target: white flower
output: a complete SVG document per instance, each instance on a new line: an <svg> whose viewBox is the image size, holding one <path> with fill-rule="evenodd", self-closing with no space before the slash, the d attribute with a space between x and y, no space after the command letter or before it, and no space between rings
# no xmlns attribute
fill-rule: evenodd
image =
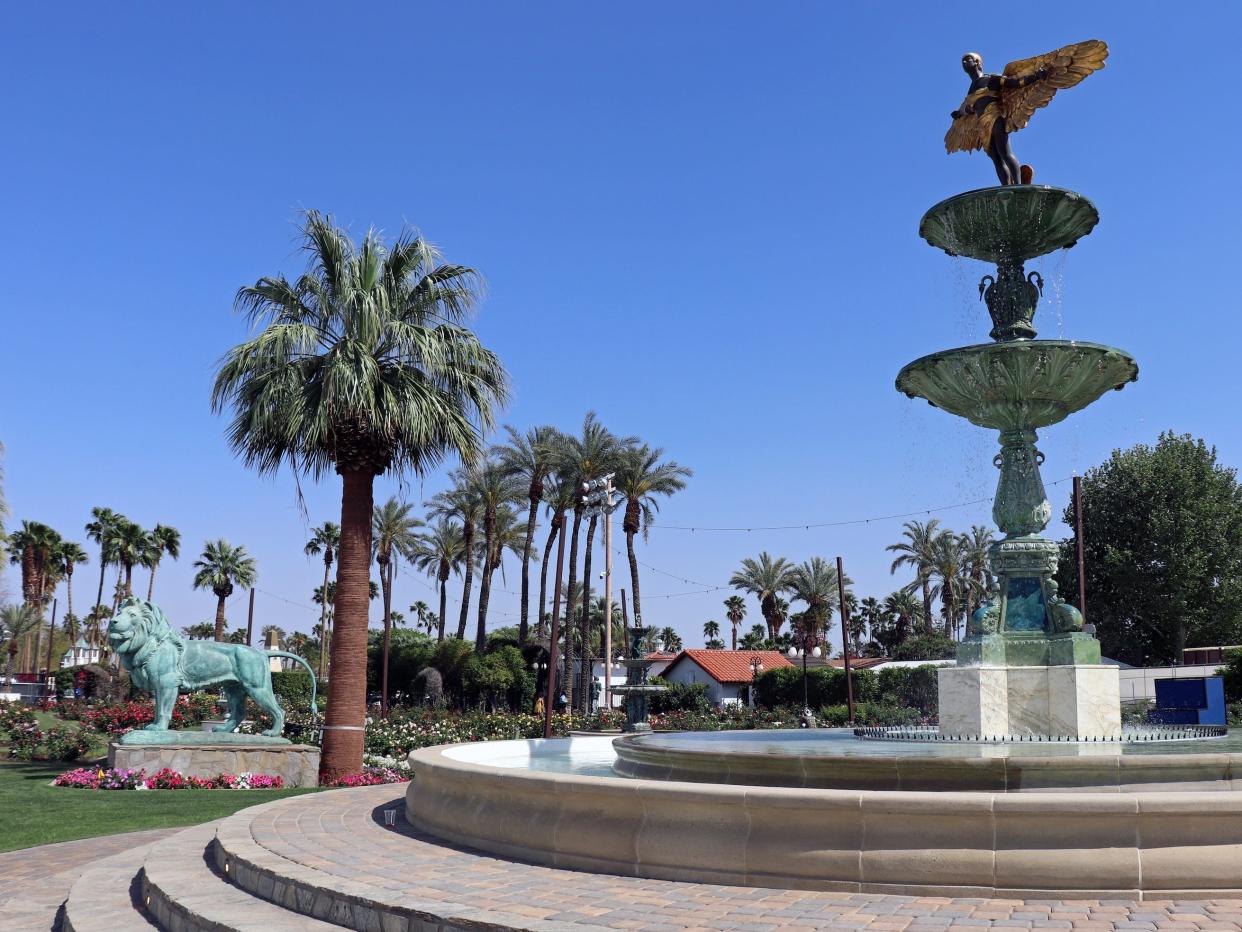
<svg viewBox="0 0 1242 932"><path fill-rule="evenodd" d="M148 790L149 788L144 782L140 782L135 785L134 790Z"/></svg>

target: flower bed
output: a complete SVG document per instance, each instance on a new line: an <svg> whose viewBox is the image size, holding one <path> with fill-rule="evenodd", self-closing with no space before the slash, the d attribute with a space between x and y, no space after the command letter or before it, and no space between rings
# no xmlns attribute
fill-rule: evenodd
<svg viewBox="0 0 1242 932"><path fill-rule="evenodd" d="M344 776L324 785L331 787L357 787L406 782L412 779L412 773L406 767L366 767L361 773Z"/></svg>
<svg viewBox="0 0 1242 932"><path fill-rule="evenodd" d="M152 700L134 700L125 703L97 706L80 710L79 715L84 726L102 734L113 736L147 725L154 720L154 706ZM214 696L203 693L195 693L178 697L171 716L170 728L177 729L197 726L205 719L214 717L217 711L217 701Z"/></svg>
<svg viewBox="0 0 1242 932"><path fill-rule="evenodd" d="M141 769L120 769L80 768L60 774L53 783L58 786L82 789L117 790L231 789L235 790L258 789L282 789L284 784L282 776L249 773L235 774L223 773L213 777L203 778L183 775L167 767L149 776Z"/></svg>

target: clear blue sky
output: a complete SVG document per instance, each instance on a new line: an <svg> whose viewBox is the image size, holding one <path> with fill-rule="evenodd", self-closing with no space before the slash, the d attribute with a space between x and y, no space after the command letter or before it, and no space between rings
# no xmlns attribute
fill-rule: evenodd
<svg viewBox="0 0 1242 932"><path fill-rule="evenodd" d="M236 287L269 273L299 271L294 223L304 207L329 211L356 232L416 225L453 260L480 268L490 287L476 327L511 369L515 390L506 421L573 428L591 407L617 432L639 434L697 472L691 486L664 507L660 524L730 526L819 523L991 498L994 437L895 392L892 379L905 362L931 351L986 339L988 324L974 285L987 268L932 251L915 234L922 211L942 198L995 180L983 154L945 156L941 136L966 87L959 56L978 49L988 68L1094 36L1112 46L1108 67L1037 114L1013 144L1042 182L1078 189L1100 207L1100 227L1068 254L1039 264L1051 287L1036 322L1043 334L1117 344L1140 360L1141 380L1043 435L1046 480L1066 477L1169 427L1207 437L1227 463L1242 463L1236 401L1238 285L1236 42L1242 23L1237 4L1045 3L1007 15L972 4L640 3L266 4L26 4L6 11L1 64L6 92L2 253L5 485L13 517L41 520L85 544L82 526L96 504L184 532L183 559L162 569L156 595L179 625L210 618L214 597L190 590L191 564L205 538L223 536L252 550L260 569L258 622L308 629L320 569L301 554L308 524L339 519L339 484L304 484L306 516L290 478L258 479L232 456L207 402L216 359L247 332L230 307ZM899 520L857 526L748 534L653 529L640 557L673 577L644 572L645 617L696 642L727 592L656 598L725 583L739 559L765 548L795 559L842 554L862 596L896 589L883 547L899 535ZM377 486L418 500L443 486L437 474ZM428 583L403 573L395 604L435 600ZM940 514L955 529L990 521L989 503ZM517 596L499 593L493 623L515 621ZM93 597L94 564L78 575L78 605ZM230 605L230 622L244 622L245 595ZM1049 487L1059 514L1069 483Z"/></svg>

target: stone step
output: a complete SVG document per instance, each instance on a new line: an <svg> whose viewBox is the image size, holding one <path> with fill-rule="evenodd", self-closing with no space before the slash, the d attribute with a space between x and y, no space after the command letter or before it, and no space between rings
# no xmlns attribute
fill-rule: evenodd
<svg viewBox="0 0 1242 932"><path fill-rule="evenodd" d="M294 932L327 932L340 927L286 909L258 897L230 882L232 878L216 868L214 861L215 835L218 823L213 822L188 829L153 845L145 856L141 880L142 902L161 928L170 932Z"/></svg>
<svg viewBox="0 0 1242 932"><path fill-rule="evenodd" d="M149 843L99 860L80 874L71 886L62 908L59 928L64 932L111 932L159 928L142 907L139 891L139 876L148 853L155 843Z"/></svg>

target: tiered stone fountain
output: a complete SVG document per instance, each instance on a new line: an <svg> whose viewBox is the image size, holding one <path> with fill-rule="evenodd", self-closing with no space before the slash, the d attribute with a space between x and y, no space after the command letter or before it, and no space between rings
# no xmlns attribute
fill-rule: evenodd
<svg viewBox="0 0 1242 932"><path fill-rule="evenodd" d="M1118 670L1102 663L1099 642L1084 630L1080 611L1059 597L1055 581L1059 545L1041 536L1052 512L1039 471L1044 455L1036 448L1037 430L1054 424L1137 378L1138 368L1133 358L1117 348L1075 341L1037 339L1033 320L1043 284L1038 272L1025 273L1024 262L1075 244L1098 224L1096 208L1082 196L1060 188L1024 185L981 189L953 197L932 207L921 220L920 235L947 253L997 263L997 274L984 276L978 288L993 322L991 343L941 351L910 363L897 375L897 389L980 426L999 431L1000 451L993 462L1001 470L992 515L1005 537L990 546L989 561L996 589L971 618L967 639L958 647L957 666L940 671L940 734L946 736L1038 736L1115 740L1121 733Z"/></svg>

